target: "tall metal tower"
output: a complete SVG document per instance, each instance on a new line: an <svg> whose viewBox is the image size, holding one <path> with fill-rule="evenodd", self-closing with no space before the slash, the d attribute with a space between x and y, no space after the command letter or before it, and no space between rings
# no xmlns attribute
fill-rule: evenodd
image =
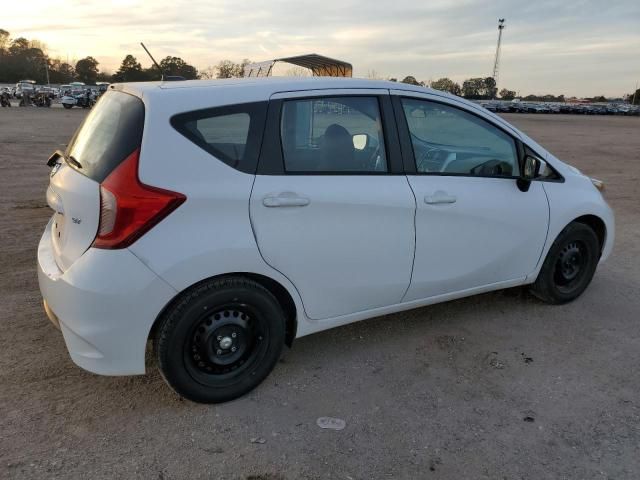
<svg viewBox="0 0 640 480"><path fill-rule="evenodd" d="M496 85L497 90L498 81L499 67L500 58L501 44L502 32L505 27L504 23L506 19L502 18L503 19L499 19L498 26L498 31L499 31L496 51L495 56L493 71L493 75L492 76L494 80Z"/></svg>

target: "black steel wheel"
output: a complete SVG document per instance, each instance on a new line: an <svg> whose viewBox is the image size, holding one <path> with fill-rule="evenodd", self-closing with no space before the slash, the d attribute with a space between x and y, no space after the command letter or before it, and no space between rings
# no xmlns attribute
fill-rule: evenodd
<svg viewBox="0 0 640 480"><path fill-rule="evenodd" d="M538 276L531 290L534 295L546 302L554 304L566 303L573 300L582 294L592 280L600 257L601 247L596 234L590 227L584 224L575 222L567 226L560 234L551 247Z"/></svg>
<svg viewBox="0 0 640 480"><path fill-rule="evenodd" d="M198 285L181 296L165 313L155 334L154 349L160 370L167 383L180 395L194 401L204 403L216 403L231 400L246 393L256 387L271 371L281 354L285 337L285 314L275 297L257 282L241 277L231 277L208 281Z"/></svg>

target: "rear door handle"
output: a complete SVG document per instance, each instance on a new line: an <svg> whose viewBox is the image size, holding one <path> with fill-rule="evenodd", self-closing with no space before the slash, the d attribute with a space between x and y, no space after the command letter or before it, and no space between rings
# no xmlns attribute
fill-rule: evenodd
<svg viewBox="0 0 640 480"><path fill-rule="evenodd" d="M424 198L424 202L427 204L450 204L455 203L457 199L456 196L450 195L443 191L437 191L432 195L426 195Z"/></svg>
<svg viewBox="0 0 640 480"><path fill-rule="evenodd" d="M262 202L264 206L272 208L277 207L302 207L306 206L310 204L310 199L305 197L300 196L295 193L291 192L285 192L275 195L268 195L264 197Z"/></svg>

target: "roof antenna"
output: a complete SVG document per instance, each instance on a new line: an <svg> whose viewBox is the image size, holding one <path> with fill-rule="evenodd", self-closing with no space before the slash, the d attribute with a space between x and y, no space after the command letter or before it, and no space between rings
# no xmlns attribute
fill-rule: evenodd
<svg viewBox="0 0 640 480"><path fill-rule="evenodd" d="M161 81L165 81L165 73L146 47L141 41L140 44L145 51L151 59L160 72L161 74Z"/></svg>

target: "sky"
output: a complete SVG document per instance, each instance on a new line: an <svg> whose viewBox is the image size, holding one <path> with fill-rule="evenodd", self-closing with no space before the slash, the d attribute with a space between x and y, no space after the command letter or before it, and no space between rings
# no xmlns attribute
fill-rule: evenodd
<svg viewBox="0 0 640 480"><path fill-rule="evenodd" d="M354 76L364 77L373 73L382 78L412 76L424 81L447 77L461 83L466 78L491 76L496 47L498 18L505 18L498 87L514 90L523 95L548 93L582 96L619 96L633 91L640 80L640 0L368 0L274 0L97 0L31 0L26 3L11 1L3 5L0 27L10 32L13 38L21 36L44 41L50 55L72 60L91 55L99 61L101 70L115 71L126 54L133 54L145 66L151 64L138 42L143 41L155 57L178 56L202 70L223 59L260 61L306 53L316 53L348 61L354 65Z"/></svg>

